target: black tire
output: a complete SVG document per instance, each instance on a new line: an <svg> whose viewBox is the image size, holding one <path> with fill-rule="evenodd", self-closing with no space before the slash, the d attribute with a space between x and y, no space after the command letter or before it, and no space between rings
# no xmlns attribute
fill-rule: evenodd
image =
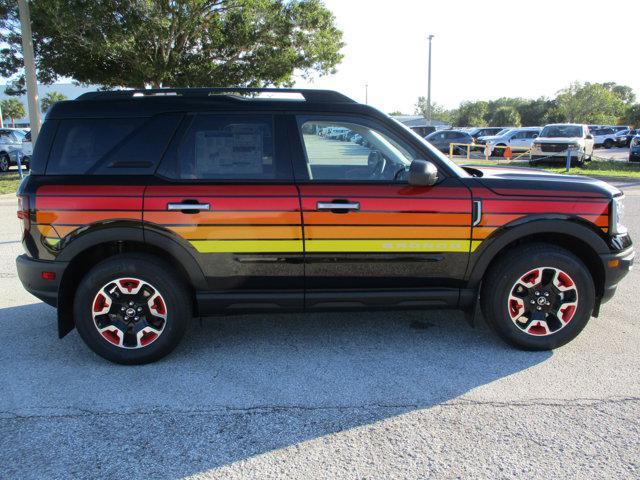
<svg viewBox="0 0 640 480"><path fill-rule="evenodd" d="M192 317L192 301L185 285L173 269L161 259L152 255L127 253L108 258L94 266L81 280L74 297L74 317L76 328L84 341L95 353L112 362L123 364L143 364L156 361L170 353L177 345L183 336ZM149 345L127 348L113 344L105 339L98 329L93 317L95 299L104 286L117 279L122 277L138 279L153 286L162 297L166 308L166 316L163 329Z"/></svg>
<svg viewBox="0 0 640 480"><path fill-rule="evenodd" d="M595 299L594 283L589 271L581 260L565 249L542 243L537 243L515 248L500 258L485 274L481 294L481 307L487 322L496 333L509 344L524 350L551 350L566 344L577 336L587 324L593 311ZM543 271L547 268L560 270L569 275L577 296L577 305L571 318L568 319L566 324L553 332L545 326L547 333L535 335L524 331L517 320L512 320L509 311L510 295L514 290L522 276L537 269ZM527 329L536 322L530 317Z"/></svg>
<svg viewBox="0 0 640 480"><path fill-rule="evenodd" d="M21 163L24 168L28 171L30 168L30 157L24 157Z"/></svg>
<svg viewBox="0 0 640 480"><path fill-rule="evenodd" d="M614 146L614 142L610 139L606 139L603 144L603 145L605 149L609 149L613 147Z"/></svg>
<svg viewBox="0 0 640 480"><path fill-rule="evenodd" d="M0 172L5 172L9 171L10 163L10 158L8 154L1 154L0 157Z"/></svg>
<svg viewBox="0 0 640 480"><path fill-rule="evenodd" d="M494 147L491 156L499 158L505 157L504 156L506 149L504 148L494 148L496 147L506 147L506 145L504 144L499 144Z"/></svg>

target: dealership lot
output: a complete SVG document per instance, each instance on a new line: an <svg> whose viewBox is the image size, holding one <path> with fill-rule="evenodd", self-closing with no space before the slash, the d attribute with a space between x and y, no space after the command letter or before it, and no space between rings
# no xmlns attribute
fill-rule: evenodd
<svg viewBox="0 0 640 480"><path fill-rule="evenodd" d="M483 323L472 330L457 311L379 313L283 314L214 318L195 323L176 353L152 366L126 367L110 364L88 351L75 332L58 341L55 311L24 292L15 274L14 257L21 252L15 197L0 197L0 287L0 325L3 341L0 350L0 460L5 478L226 478L241 477L348 478L431 477L637 477L640 473L640 334L639 270L632 271L614 299L574 342L554 352L519 352L499 342ZM634 238L640 238L640 182L627 185L627 222Z"/></svg>

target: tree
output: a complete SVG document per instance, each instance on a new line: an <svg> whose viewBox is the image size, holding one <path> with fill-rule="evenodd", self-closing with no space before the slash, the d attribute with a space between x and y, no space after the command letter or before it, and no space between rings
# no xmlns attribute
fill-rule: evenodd
<svg viewBox="0 0 640 480"><path fill-rule="evenodd" d="M596 84L575 82L567 88L560 91L556 99L558 106L564 113L568 121L572 122L596 124L614 124L624 111L624 103L619 96L606 88L601 84Z"/></svg>
<svg viewBox="0 0 640 480"><path fill-rule="evenodd" d="M441 121L447 123L452 123L452 111L448 110L444 107L436 103L432 103L432 119ZM423 96L420 96L415 106L415 114L421 115L425 118L428 118L428 105L427 98Z"/></svg>
<svg viewBox="0 0 640 480"><path fill-rule="evenodd" d="M472 102L471 101L461 103L454 116L454 124L461 127L470 126L475 126L479 127L488 125L485 118L488 112L488 103L483 101Z"/></svg>
<svg viewBox="0 0 640 480"><path fill-rule="evenodd" d="M491 118L490 125L495 127L500 126L512 126L519 127L521 124L521 118L519 113L514 107L510 106L502 106L497 109Z"/></svg>
<svg viewBox="0 0 640 480"><path fill-rule="evenodd" d="M59 92L55 91L47 92L41 102L41 109L43 113L46 113L53 105L59 101L67 100L67 97L63 94Z"/></svg>
<svg viewBox="0 0 640 480"><path fill-rule="evenodd" d="M640 104L635 104L628 107L627 108L623 117L624 123L632 126L635 128L640 128Z"/></svg>
<svg viewBox="0 0 640 480"><path fill-rule="evenodd" d="M15 98L10 98L0 101L0 109L2 110L2 114L3 118L11 118L12 127L15 127L15 119L25 117L26 113L24 106L21 101Z"/></svg>
<svg viewBox="0 0 640 480"><path fill-rule="evenodd" d="M614 82L607 82L600 85L613 93L623 101L626 105L630 105L634 103L636 98L635 94L632 88L628 86L623 85L619 85Z"/></svg>
<svg viewBox="0 0 640 480"><path fill-rule="evenodd" d="M526 105L530 101L523 98L518 97L514 98L507 97L503 97L496 100L492 100L487 102L488 106L487 112L485 116L485 120L490 124L497 111L503 107L508 107L512 109L518 110L521 106Z"/></svg>
<svg viewBox="0 0 640 480"><path fill-rule="evenodd" d="M539 98L534 100L530 100L517 107L516 107L521 119L522 126L541 126L548 122L547 119L551 111L555 106L555 102L544 97Z"/></svg>
<svg viewBox="0 0 640 480"><path fill-rule="evenodd" d="M82 83L97 84L106 87L143 87L240 86L257 87L293 84L294 75L309 77L313 74L331 74L342 59L342 32L336 27L332 13L318 0L31 0L30 5L37 66L40 82L51 83L59 76L70 77ZM15 3L10 0L0 0L0 45L5 45L1 50L0 75L10 77L20 73L22 66L19 25Z"/></svg>

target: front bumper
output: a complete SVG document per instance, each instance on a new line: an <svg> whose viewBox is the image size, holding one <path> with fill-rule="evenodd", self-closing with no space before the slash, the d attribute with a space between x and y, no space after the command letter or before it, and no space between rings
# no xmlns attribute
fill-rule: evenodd
<svg viewBox="0 0 640 480"><path fill-rule="evenodd" d="M612 298L620 281L627 275L632 268L635 256L635 252L633 246L619 252L612 254L601 254L600 256L604 269L605 273L603 295L600 303L605 303Z"/></svg>
<svg viewBox="0 0 640 480"><path fill-rule="evenodd" d="M30 293L51 306L57 307L59 285L68 262L49 261L35 260L23 254L16 258L16 263L18 276L25 289ZM49 279L43 278L43 272L48 272L53 273L55 278Z"/></svg>

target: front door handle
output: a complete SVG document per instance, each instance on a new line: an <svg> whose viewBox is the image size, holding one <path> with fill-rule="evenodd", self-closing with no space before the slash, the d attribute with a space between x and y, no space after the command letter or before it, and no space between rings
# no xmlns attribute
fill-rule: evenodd
<svg viewBox="0 0 640 480"><path fill-rule="evenodd" d="M205 211L209 211L211 208L209 203L202 204L200 203L189 203L186 202L182 203L169 203L166 210L171 211L194 212Z"/></svg>
<svg viewBox="0 0 640 480"><path fill-rule="evenodd" d="M335 200L330 202L317 202L317 210L322 211L344 212L351 211L358 211L360 208L360 202L339 201Z"/></svg>

